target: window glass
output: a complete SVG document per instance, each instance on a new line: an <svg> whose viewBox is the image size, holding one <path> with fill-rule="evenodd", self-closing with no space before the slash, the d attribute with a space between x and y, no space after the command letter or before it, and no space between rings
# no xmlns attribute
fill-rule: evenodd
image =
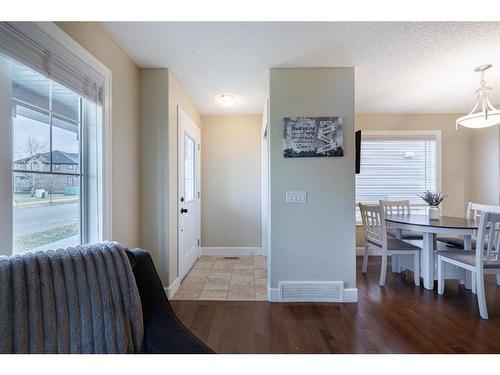
<svg viewBox="0 0 500 375"><path fill-rule="evenodd" d="M52 149L53 153L52 158L52 163L62 164L64 172L79 173L80 154L79 150L80 146L80 142L79 138L80 134L80 130L79 123L74 123L53 117L52 120Z"/></svg>
<svg viewBox="0 0 500 375"><path fill-rule="evenodd" d="M13 236L14 252L63 248L81 244L81 225L80 194L81 178L79 165L81 145L80 99L76 94L65 88L19 64L13 63L12 87L13 99L13 171L12 175L13 191ZM74 176L65 175L71 172Z"/></svg>
<svg viewBox="0 0 500 375"><path fill-rule="evenodd" d="M185 198L187 201L191 200L195 198L195 152L196 142L188 136L184 136L184 141L185 165L184 176Z"/></svg>
<svg viewBox="0 0 500 375"><path fill-rule="evenodd" d="M26 117L18 114L15 110L13 121L13 168L17 169L39 171L50 171L50 130L49 117L42 114L35 121L34 116ZM16 108L22 108L22 106L16 106Z"/></svg>
<svg viewBox="0 0 500 375"><path fill-rule="evenodd" d="M15 102L28 103L36 108L48 111L50 107L50 96L49 94L51 81L41 74L19 63L11 63L12 87L12 94Z"/></svg>
<svg viewBox="0 0 500 375"><path fill-rule="evenodd" d="M80 98L77 94L63 86L55 82L52 82L51 89L52 96L51 101L51 105L52 111L55 115L59 115L60 117L75 121L79 121L79 106Z"/></svg>

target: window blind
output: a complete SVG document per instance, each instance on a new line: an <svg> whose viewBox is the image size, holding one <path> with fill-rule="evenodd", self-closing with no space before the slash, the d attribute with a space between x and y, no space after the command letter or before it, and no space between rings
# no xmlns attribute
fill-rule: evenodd
<svg viewBox="0 0 500 375"><path fill-rule="evenodd" d="M437 179L437 149L436 136L427 134L397 135L391 135L371 134L367 132L362 134L361 151L361 163L360 174L356 175L356 203L363 203L378 204L379 200L387 199L398 200L409 200L414 210L423 210L426 204L416 195L428 190L436 191Z"/></svg>
<svg viewBox="0 0 500 375"><path fill-rule="evenodd" d="M43 31L34 24L29 22L0 22L0 51L12 58L94 102L102 103L102 93L105 77L83 61L58 42L45 36Z"/></svg>

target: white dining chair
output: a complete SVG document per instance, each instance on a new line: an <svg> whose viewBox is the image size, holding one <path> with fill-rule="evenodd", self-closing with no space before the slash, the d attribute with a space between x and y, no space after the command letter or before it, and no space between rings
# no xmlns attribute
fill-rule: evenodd
<svg viewBox="0 0 500 375"><path fill-rule="evenodd" d="M480 217L482 212L500 213L500 206L492 205L487 205L471 202L469 202L467 207L466 214L466 218L472 220L478 221ZM441 236L437 238L437 240L444 243L449 246L457 248L464 249L464 238L453 237ZM474 250L476 246L476 236L472 236L471 246Z"/></svg>
<svg viewBox="0 0 500 375"><path fill-rule="evenodd" d="M371 245L380 249L382 258L379 285L384 286L386 281L387 265L388 256L402 254L413 255L414 259L414 279L415 285L420 286L420 258L421 248L404 241L387 236L386 222L383 218L382 209L379 205L365 205L359 202L359 207L362 219L364 240L364 255L362 269L363 274L367 272L369 246Z"/></svg>
<svg viewBox="0 0 500 375"><path fill-rule="evenodd" d="M411 206L409 200L380 200L379 203L383 213L384 217L388 215L407 215L411 214ZM402 231L400 239L411 240L422 240L423 238L422 233L405 231ZM392 237L397 238L397 234L395 230L388 228L387 231L388 235Z"/></svg>
<svg viewBox="0 0 500 375"><path fill-rule="evenodd" d="M484 281L484 274L500 274L500 267L499 252L494 249L499 249L500 243L500 214L483 211L480 217L477 236L477 243L485 243L485 247L474 250L447 250L438 252L438 294L443 295L445 285L444 281L445 269L445 265L449 264L471 271L476 281L476 291L480 313L480 316L484 319L488 319Z"/></svg>
<svg viewBox="0 0 500 375"><path fill-rule="evenodd" d="M392 215L409 215L411 208L409 200L380 200L380 205L385 214Z"/></svg>

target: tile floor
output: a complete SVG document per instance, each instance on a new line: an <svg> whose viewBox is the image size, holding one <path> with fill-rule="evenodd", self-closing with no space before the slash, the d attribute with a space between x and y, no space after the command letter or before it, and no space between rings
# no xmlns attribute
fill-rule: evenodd
<svg viewBox="0 0 500 375"><path fill-rule="evenodd" d="M182 282L178 290L173 297L174 300L210 300L237 301L248 300L267 301L267 258L262 256L242 256L234 257L212 256L201 256L188 274Z"/></svg>

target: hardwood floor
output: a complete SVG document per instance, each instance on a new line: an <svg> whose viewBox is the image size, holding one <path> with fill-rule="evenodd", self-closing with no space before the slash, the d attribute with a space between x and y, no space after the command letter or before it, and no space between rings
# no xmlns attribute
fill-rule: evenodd
<svg viewBox="0 0 500 375"><path fill-rule="evenodd" d="M357 269L357 283L359 298L358 304L294 303L283 304L263 302L172 301L173 307L184 324L218 353L500 353L500 287L496 287L494 276L488 276L486 285L488 308L490 317L488 321L480 319L475 295L452 281L447 282L444 296L438 296L436 292L413 286L411 272L404 275L388 273L385 289L378 286L379 265L375 257L371 259L366 276L360 273L360 258Z"/></svg>

